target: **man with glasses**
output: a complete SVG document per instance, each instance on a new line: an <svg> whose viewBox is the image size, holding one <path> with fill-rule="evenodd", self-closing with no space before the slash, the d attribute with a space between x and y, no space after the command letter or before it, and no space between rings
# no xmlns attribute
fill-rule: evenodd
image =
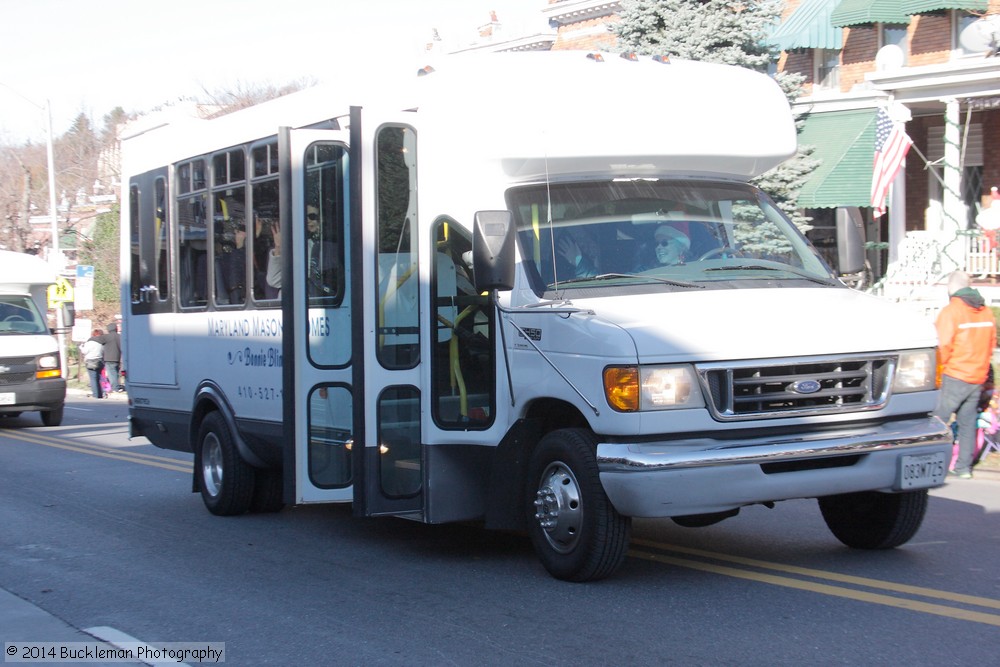
<svg viewBox="0 0 1000 667"><path fill-rule="evenodd" d="M337 246L331 241L323 239L319 208L311 204L306 207L306 241L308 262L308 296L329 296L336 293ZM266 283L280 292L282 283L281 278L281 235L278 221L273 222L274 247L269 254L266 279Z"/></svg>

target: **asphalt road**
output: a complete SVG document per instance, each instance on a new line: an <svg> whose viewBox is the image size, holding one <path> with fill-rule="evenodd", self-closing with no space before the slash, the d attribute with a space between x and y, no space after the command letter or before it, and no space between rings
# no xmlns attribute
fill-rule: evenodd
<svg viewBox="0 0 1000 667"><path fill-rule="evenodd" d="M355 519L347 506L303 506L276 514L223 518L211 516L191 489L190 457L125 439L124 402L73 399L62 427L43 429L36 415L0 420L0 589L0 622L6 606L21 605L73 629L130 637L145 642L224 642L227 665L838 665L842 664L995 665L1000 638L1000 481L984 478L953 482L935 492L923 528L909 544L889 552L856 552L843 547L827 531L814 501L789 501L774 508L750 507L737 517L708 528L686 529L667 521L635 521L630 558L614 578L591 584L565 584L547 576L523 535L487 532L470 525L427 526L401 519ZM0 624L3 642L47 638L14 636Z"/></svg>

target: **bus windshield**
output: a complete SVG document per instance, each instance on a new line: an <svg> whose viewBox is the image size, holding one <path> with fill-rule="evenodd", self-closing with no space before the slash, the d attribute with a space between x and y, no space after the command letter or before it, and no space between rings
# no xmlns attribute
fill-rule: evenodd
<svg viewBox="0 0 1000 667"><path fill-rule="evenodd" d="M653 285L675 289L735 287L751 280L750 286L813 283L836 286L835 276L802 234L760 190L746 184L700 180L617 179L597 182L540 184L511 190L508 195L518 231L518 242L531 285L537 294L550 296L565 289L612 289L622 294L649 290Z"/></svg>

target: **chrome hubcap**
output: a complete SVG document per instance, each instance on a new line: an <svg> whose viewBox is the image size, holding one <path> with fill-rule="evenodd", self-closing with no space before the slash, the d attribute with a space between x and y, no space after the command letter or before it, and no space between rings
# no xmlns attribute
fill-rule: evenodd
<svg viewBox="0 0 1000 667"><path fill-rule="evenodd" d="M578 481L570 468L560 462L551 462L541 476L534 503L535 511L534 516L550 546L559 553L568 553L574 548L579 540L583 518L583 508Z"/></svg>
<svg viewBox="0 0 1000 667"><path fill-rule="evenodd" d="M212 497L218 496L221 490L223 481L223 459L221 446L217 436L213 433L208 433L202 445L202 482L206 491Z"/></svg>

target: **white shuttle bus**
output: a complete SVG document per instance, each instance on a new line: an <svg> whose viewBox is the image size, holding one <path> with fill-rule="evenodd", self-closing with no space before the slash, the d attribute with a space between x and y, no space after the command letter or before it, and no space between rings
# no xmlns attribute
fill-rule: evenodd
<svg viewBox="0 0 1000 667"><path fill-rule="evenodd" d="M479 521L488 529L526 530L545 568L555 577L582 582L610 576L626 557L632 517L668 517L684 526L707 526L754 504L813 497L834 536L852 548L877 549L899 546L915 535L925 513L928 489L943 484L951 434L935 417L935 332L929 323L846 286L765 194L747 182L793 155L796 137L787 102L771 79L748 70L700 63L561 52L453 58L405 77L312 89L218 118L171 123L124 140L123 289L131 432L165 448L194 453L193 487L215 515L276 511L286 504L351 502L356 516L397 516L427 523Z"/></svg>

